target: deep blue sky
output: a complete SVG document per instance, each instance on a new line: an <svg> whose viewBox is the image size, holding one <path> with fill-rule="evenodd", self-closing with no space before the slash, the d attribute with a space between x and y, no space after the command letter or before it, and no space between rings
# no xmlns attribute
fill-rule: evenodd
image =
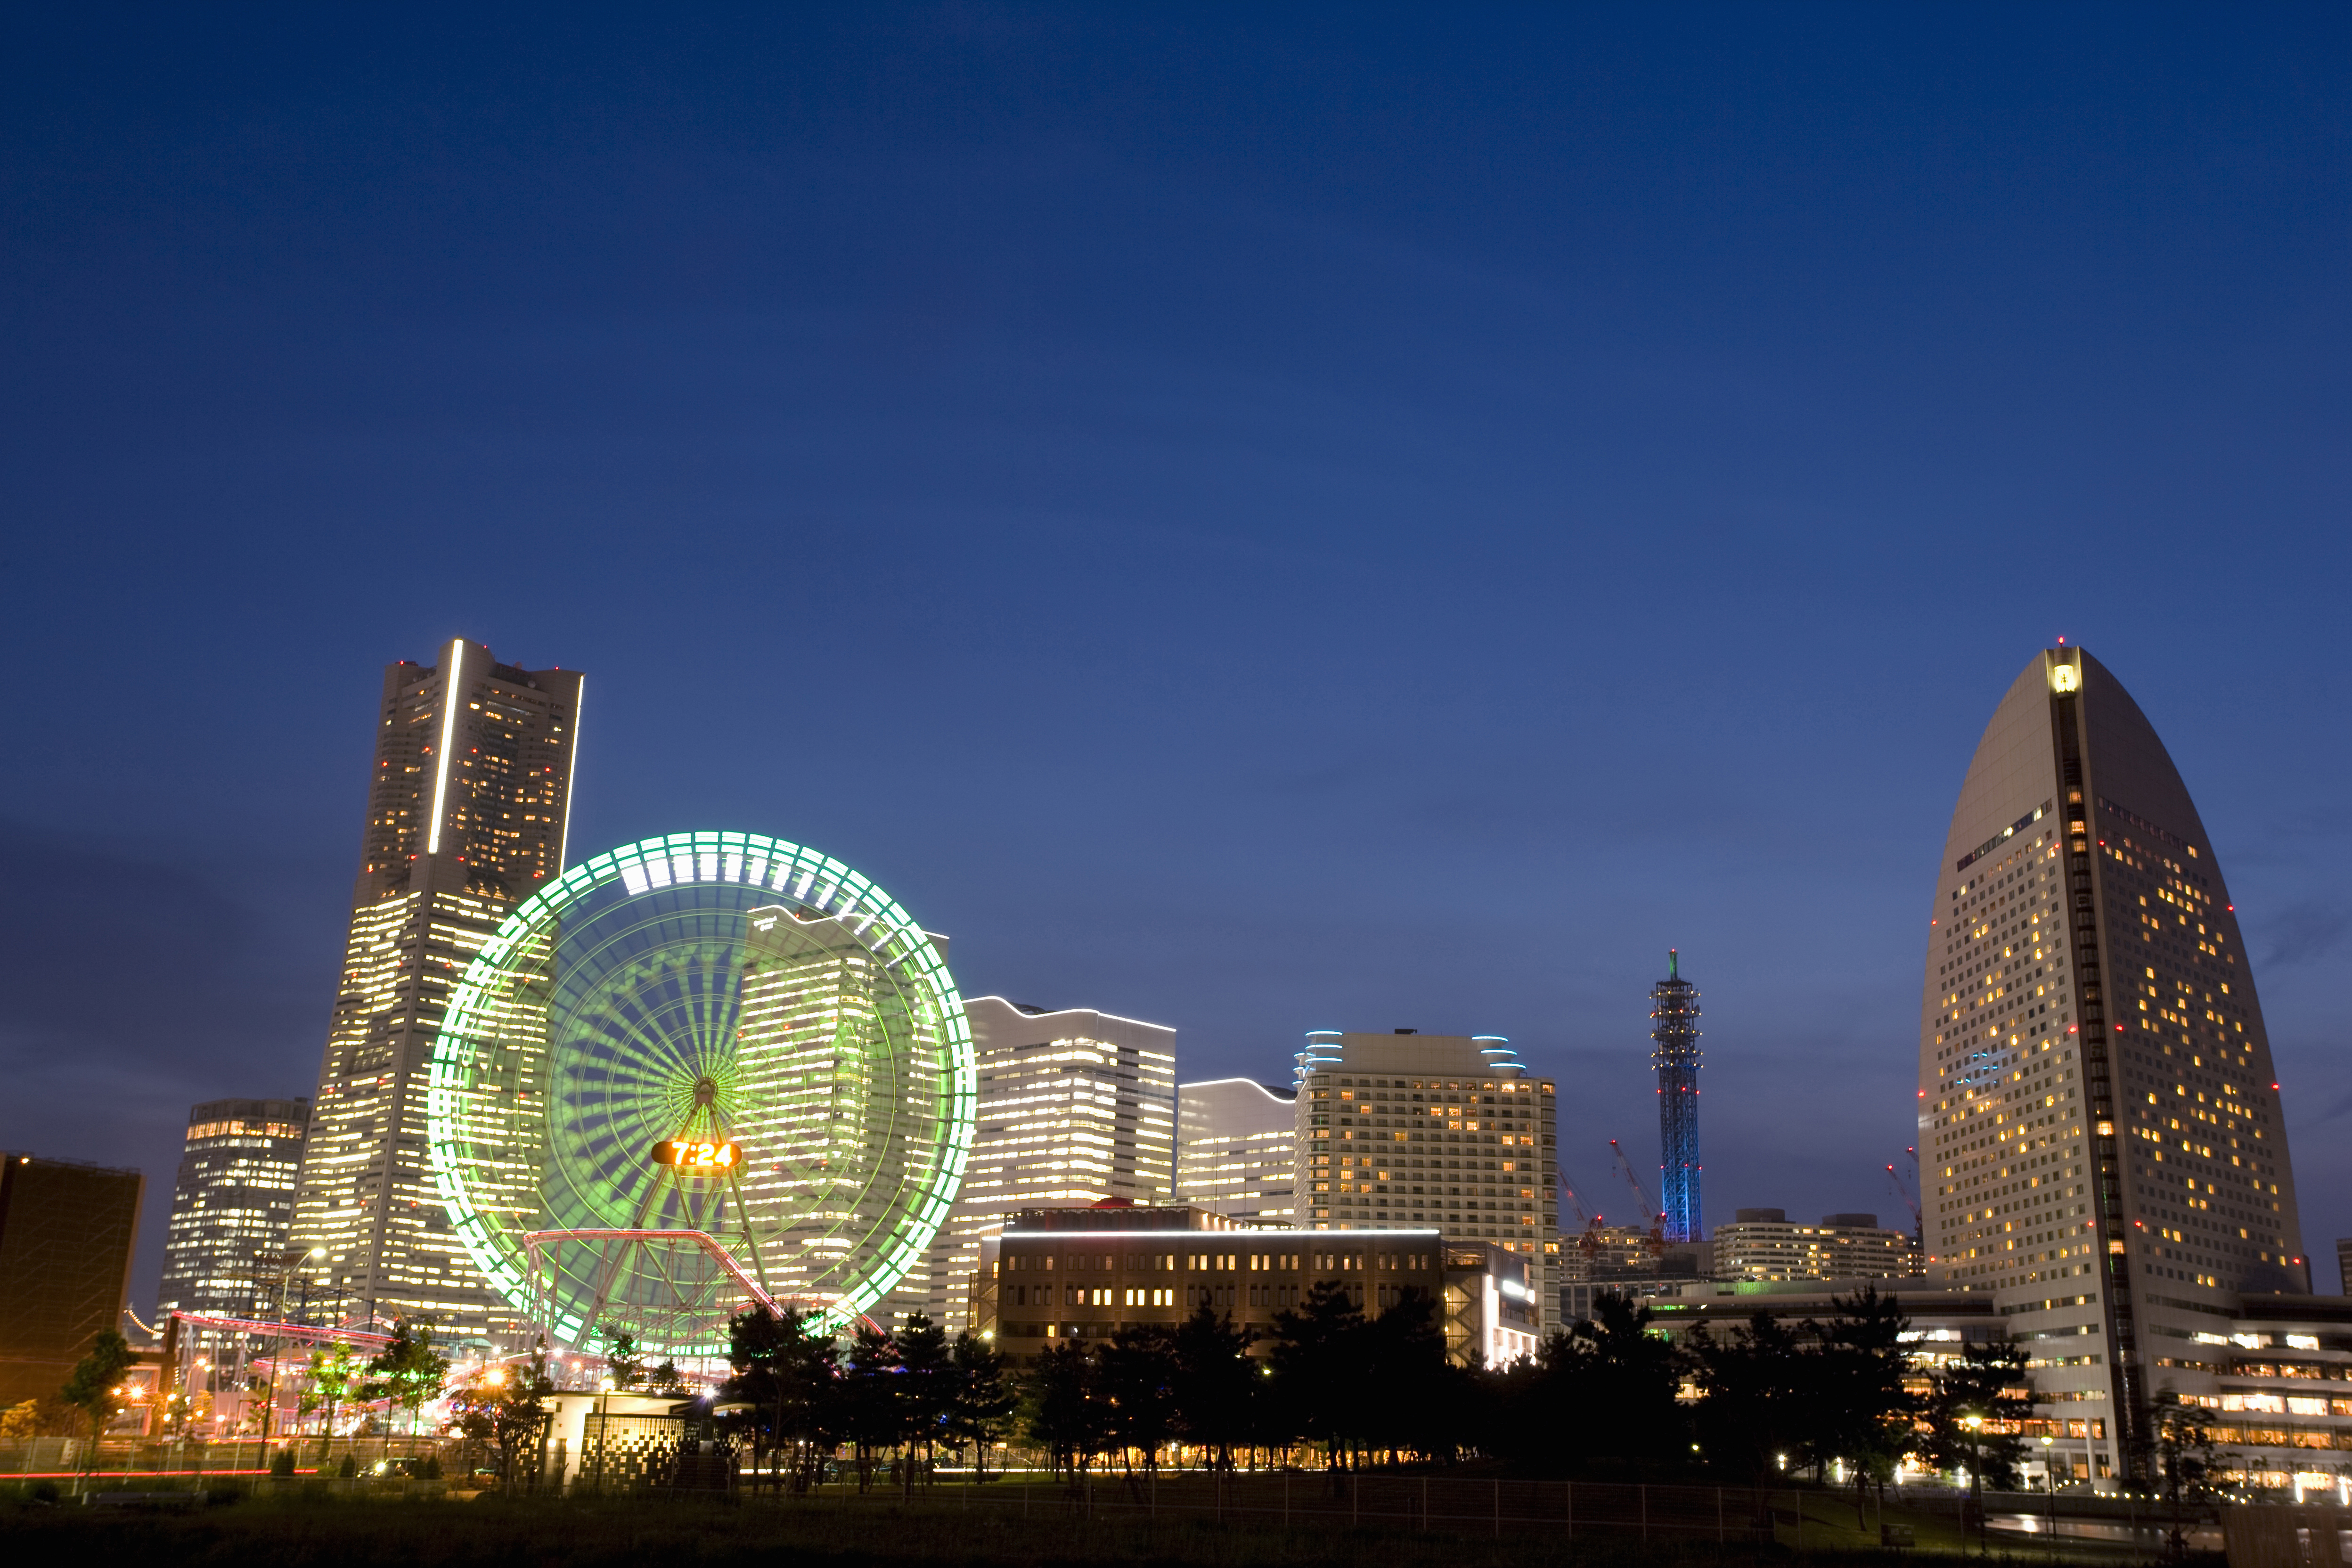
<svg viewBox="0 0 2352 1568"><path fill-rule="evenodd" d="M683 827L740 826L816 845L871 872L953 942L966 990L1121 1011L1179 1026L1184 1074L1280 1076L1309 1027L1501 1032L1565 1079L1563 1164L1614 1215L1606 1139L1655 1157L1644 993L1679 943L1706 1006L1706 1205L1900 1211L1881 1169L1911 1141L1916 1022L1937 855L1969 751L2014 672L2057 634L2091 646L2145 705L2196 793L2252 937L2315 1250L2352 1229L2345 520L2352 380L2352 40L2341 8L1050 9L969 4L899 10L16 8L0 26L0 482L11 746L0 781L0 1142L151 1172L142 1307L186 1103L309 1089L334 985L381 665L462 632L516 662L589 670L575 849Z"/></svg>

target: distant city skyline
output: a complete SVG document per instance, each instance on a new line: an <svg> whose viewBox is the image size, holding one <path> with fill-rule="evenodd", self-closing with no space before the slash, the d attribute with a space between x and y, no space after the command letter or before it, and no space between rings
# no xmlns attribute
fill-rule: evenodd
<svg viewBox="0 0 2352 1568"><path fill-rule="evenodd" d="M1763 1203L1803 1215L1895 1208L1885 1169L1915 1143L1920 925L1959 777L1990 702L2035 648L2084 643L2130 684L2213 835L2261 990L2314 1254L2352 1231L2352 1071L2336 1001L2352 977L2343 589L2352 569L2340 432L2352 418L2352 18L2330 10L2116 23L2111 13L1874 14L1857 24L1760 9L1188 13L1045 8L456 17L423 12L387 30L347 14L27 12L0 92L7 534L14 749L0 783L1 1142L149 1173L134 1300L150 1300L190 1103L309 1092L341 983L383 662L472 637L520 667L594 671L570 830L578 847L723 823L826 847L950 934L961 988L1177 1027L1182 1078L1273 1079L1310 1029L1492 1030L1559 1083L1562 1167L1612 1222L1633 1217L1607 1141L1651 1159L1657 1104L1644 997L1670 945L1706 991L1705 1222Z"/></svg>

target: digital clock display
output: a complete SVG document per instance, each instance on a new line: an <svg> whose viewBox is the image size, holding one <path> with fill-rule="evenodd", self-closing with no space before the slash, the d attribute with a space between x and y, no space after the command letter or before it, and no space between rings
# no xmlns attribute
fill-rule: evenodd
<svg viewBox="0 0 2352 1568"><path fill-rule="evenodd" d="M683 1172L704 1173L731 1172L741 1161L741 1152L739 1145L730 1141L703 1141L678 1139L662 1141L654 1146L652 1157L655 1163L672 1166Z"/></svg>

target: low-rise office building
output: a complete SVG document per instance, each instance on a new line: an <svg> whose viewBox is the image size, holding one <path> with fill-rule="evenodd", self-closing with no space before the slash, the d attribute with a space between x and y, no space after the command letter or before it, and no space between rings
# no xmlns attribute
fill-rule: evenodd
<svg viewBox="0 0 2352 1568"><path fill-rule="evenodd" d="M1269 1354L1277 1313L1297 1310L1318 1282L1345 1285L1355 1305L1370 1316L1417 1297L1434 1301L1451 1357L1502 1364L1534 1353L1545 1320L1523 1256L1487 1243L1450 1240L1434 1229L1305 1230L1247 1227L1196 1205L1144 1208L1113 1203L1081 1208L1033 1208L1016 1214L1000 1235L984 1240L971 1294L972 1322L1017 1363L1026 1363L1058 1342L1107 1341L1123 1328L1145 1324L1172 1328L1204 1305L1253 1335L1251 1354Z"/></svg>

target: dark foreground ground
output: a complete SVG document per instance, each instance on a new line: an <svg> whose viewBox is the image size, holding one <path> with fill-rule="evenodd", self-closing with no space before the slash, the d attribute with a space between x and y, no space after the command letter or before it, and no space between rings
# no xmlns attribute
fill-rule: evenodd
<svg viewBox="0 0 2352 1568"><path fill-rule="evenodd" d="M1511 1533L1499 1537L1328 1524L1296 1530L1194 1519L1027 1517L1001 1509L970 1510L947 1502L757 1503L298 1496L242 1498L191 1510L148 1511L18 1498L0 1501L0 1548L17 1563L169 1564L169 1568L694 1568L790 1563L796 1568L892 1568L949 1564L1196 1565L1200 1568L1291 1568L1376 1563L1382 1568L1542 1568L1551 1563L1634 1567L1710 1564L1941 1565L1989 1561L1924 1527L1916 1552L1883 1551L1817 1515L1801 1553L1790 1539L1665 1543ZM1995 1539L1990 1562L2123 1564L2138 1553L2071 1552L2063 1558Z"/></svg>

